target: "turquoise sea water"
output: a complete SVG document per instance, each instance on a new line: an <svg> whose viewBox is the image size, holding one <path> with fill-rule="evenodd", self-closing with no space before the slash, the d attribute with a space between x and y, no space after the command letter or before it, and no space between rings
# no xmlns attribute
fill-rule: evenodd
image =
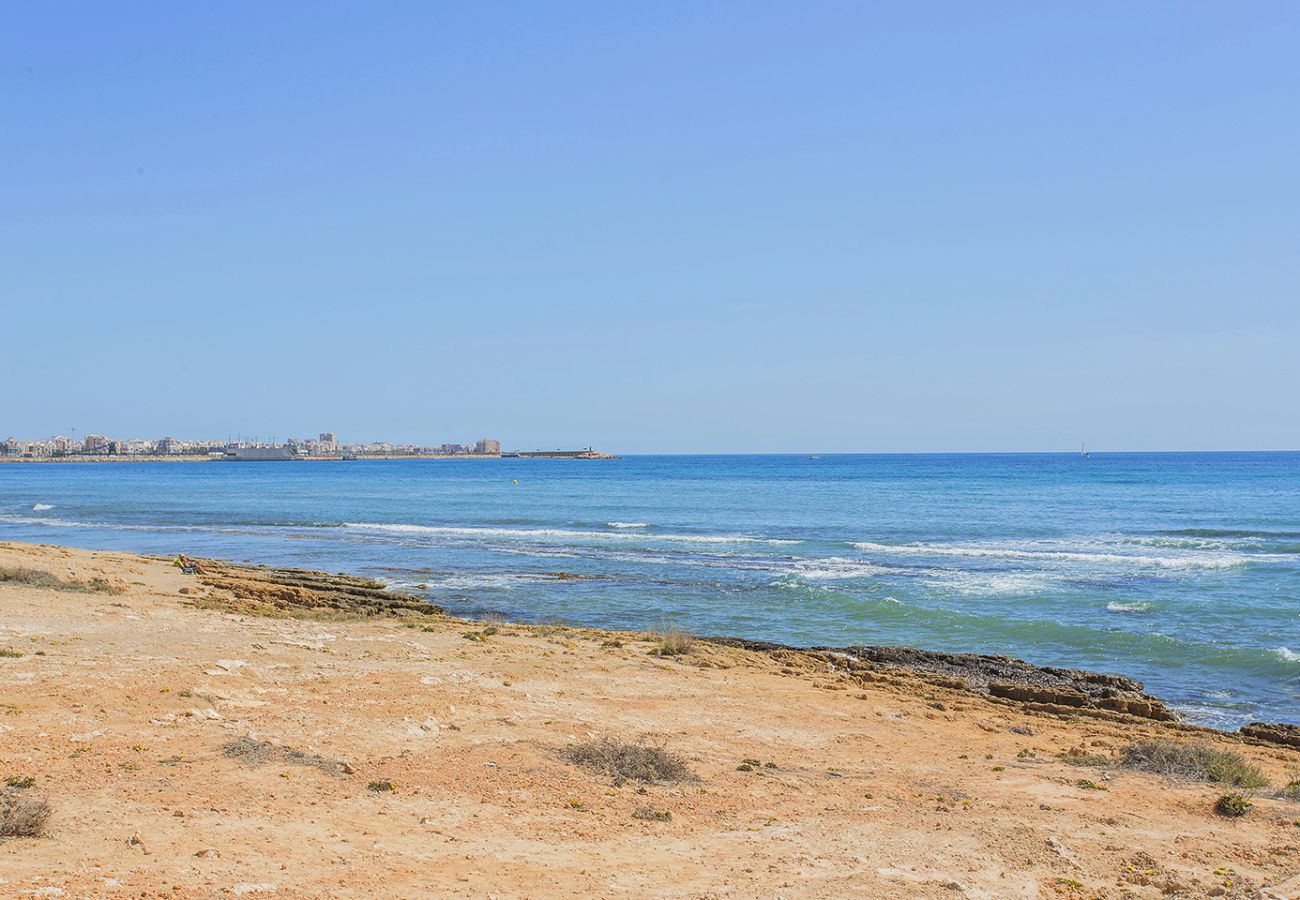
<svg viewBox="0 0 1300 900"><path fill-rule="evenodd" d="M1014 655L1041 664L1131 674L1193 721L1231 728L1253 719L1300 722L1300 453L1217 454L1079 454L633 457L609 461L433 460L273 463L0 464L0 538L163 554L184 553L376 575L462 614L499 612L523 621L557 620L639 630L672 622L696 633L744 636L804 645L890 644Z"/></svg>

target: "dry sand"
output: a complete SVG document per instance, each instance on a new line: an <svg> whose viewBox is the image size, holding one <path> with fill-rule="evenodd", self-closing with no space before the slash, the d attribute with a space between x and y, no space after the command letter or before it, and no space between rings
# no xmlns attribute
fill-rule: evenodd
<svg viewBox="0 0 1300 900"><path fill-rule="evenodd" d="M1030 710L889 669L870 674L833 671L824 658L696 643L682 656L659 658L652 638L561 627L485 626L442 617L276 618L225 609L231 590L207 586L163 562L122 554L0 543L0 567L24 567L83 582L99 577L121 592L74 592L0 581L0 646L23 655L0 659L0 777L35 779L22 796L47 800L53 808L46 837L0 839L0 895L84 897L523 897L1300 897L1300 804L1259 793L1246 817L1229 820L1211 809L1223 786L1180 782L1122 769L1068 766L1056 755L1075 747L1112 757L1138 736L1207 741L1248 756L1280 786L1300 764L1297 751L1115 714L1102 717ZM650 734L687 759L699 780L645 786L577 768L559 750L604 735L633 739ZM257 766L227 755L222 748L246 736L284 748ZM641 808L672 815L668 822L634 818Z"/></svg>

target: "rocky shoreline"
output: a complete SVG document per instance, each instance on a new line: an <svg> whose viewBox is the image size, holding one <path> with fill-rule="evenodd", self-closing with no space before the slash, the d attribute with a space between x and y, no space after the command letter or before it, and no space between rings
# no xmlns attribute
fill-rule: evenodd
<svg viewBox="0 0 1300 900"><path fill-rule="evenodd" d="M779 659L795 655L866 680L891 672L903 672L919 676L934 684L1013 702L1044 712L1060 714L1115 714L1169 723L1178 723L1178 716L1156 697L1145 693L1143 683L1122 675L1036 665L1008 656L941 652L894 646L802 647L722 636L702 638L710 643L774 655ZM204 560L200 583L229 595L220 601L225 606L254 614L271 615L305 614L335 617L423 617L447 615L445 610L418 597L388 589L382 581L345 574ZM1236 733L1247 739L1300 749L1300 725L1252 722Z"/></svg>

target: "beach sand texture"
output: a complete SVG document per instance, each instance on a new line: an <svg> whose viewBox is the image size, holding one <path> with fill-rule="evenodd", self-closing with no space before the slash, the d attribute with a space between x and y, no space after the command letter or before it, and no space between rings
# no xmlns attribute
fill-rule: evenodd
<svg viewBox="0 0 1300 900"><path fill-rule="evenodd" d="M492 897L1300 897L1300 802L1274 796L1300 770L1300 751L1118 713L1036 709L952 687L952 681L891 669L835 670L820 655L746 649L695 641L679 656L658 656L655 636L567 628L466 622L415 609L352 601L371 590L357 579L286 587L249 569L219 577L186 576L166 561L45 546L0 544L0 669L0 770L8 802L49 803L45 836L0 839L0 895L88 897ZM1059 754L1118 757L1125 746L1143 737L1197 743L1240 753L1271 780L1240 819L1215 814L1223 784L1176 780L1108 765L1068 765ZM683 758L696 779L642 783L574 765L564 751L601 737L659 745Z"/></svg>

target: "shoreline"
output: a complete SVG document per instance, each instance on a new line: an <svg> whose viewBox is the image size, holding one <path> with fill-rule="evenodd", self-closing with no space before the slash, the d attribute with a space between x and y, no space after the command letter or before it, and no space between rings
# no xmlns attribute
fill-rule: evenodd
<svg viewBox="0 0 1300 900"><path fill-rule="evenodd" d="M800 646L764 640L721 635L691 635L694 640L766 654L776 658L794 655L853 672L905 672L943 686L1056 714L1107 716L1113 714L1146 719L1209 733L1236 736L1300 748L1300 724L1251 722L1233 731L1183 720L1159 698L1145 692L1144 683L1122 674L1041 665L1005 655L936 651L900 645ZM469 626L478 621L459 617L421 597L390 588L386 581L344 573L333 574L303 569L290 569L204 558L209 573L198 580L217 589L234 585L252 593L250 610L257 610L258 589L244 582L262 580L286 589L306 588L327 593L327 608L346 612L359 609L368 615L406 615L426 612ZM296 602L278 597L272 588L268 606L278 614L290 614ZM621 629L561 623L565 627L612 635L641 634ZM506 613L505 623L522 628L547 627L511 620Z"/></svg>
<svg viewBox="0 0 1300 900"><path fill-rule="evenodd" d="M619 458L611 454L567 455L540 453L530 451L525 453L510 452L498 454L403 454L359 455L354 458L345 458L335 455L304 455L286 459L264 460L232 460L219 456L186 454L180 455L100 456L76 457L45 457L33 458L0 456L0 464L77 463L120 463L153 462L188 463L209 462L355 462L379 460L494 460L507 459L577 461L610 460Z"/></svg>
<svg viewBox="0 0 1300 900"><path fill-rule="evenodd" d="M7 796L51 804L46 835L0 839L6 858L0 893L84 896L374 896L377 888L402 896L590 896L1031 898L1294 897L1300 894L1300 802L1277 792L1300 773L1300 749L1253 736L1164 721L1102 704L1136 701L1127 678L1036 667L1008 659L891 648L794 648L760 642L461 619L367 577L211 561L189 576L163 558L0 542L0 762ZM1248 788L1158 775L1124 766L1126 750L1145 740L1236 755L1271 784ZM573 763L606 739L673 756L683 771L643 780ZM1066 696L1078 686L1088 706L998 694L997 683ZM1248 813L1229 822L1213 809L1225 791L1244 795Z"/></svg>

